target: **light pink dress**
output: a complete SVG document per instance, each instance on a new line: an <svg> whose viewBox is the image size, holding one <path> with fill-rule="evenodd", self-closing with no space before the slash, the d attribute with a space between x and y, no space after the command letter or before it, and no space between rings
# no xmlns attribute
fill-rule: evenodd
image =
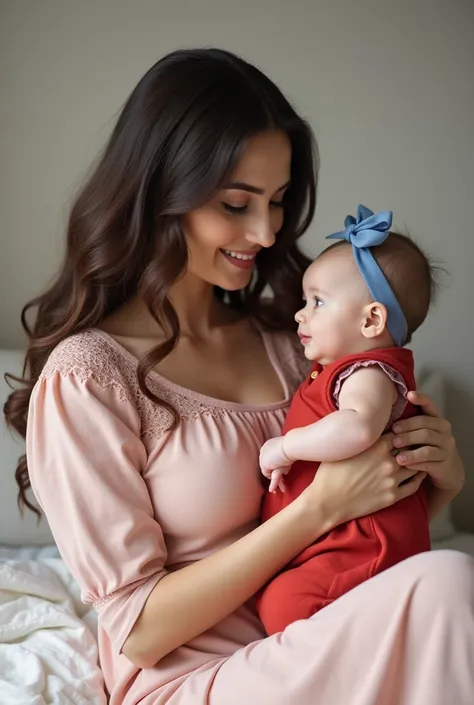
<svg viewBox="0 0 474 705"><path fill-rule="evenodd" d="M46 514L64 560L80 584L84 601L94 604L99 614L99 654L112 705L301 705L472 705L474 701L474 566L466 555L446 552L418 555L366 582L308 620L295 622L282 633L266 639L251 600L206 632L167 656L151 669L139 670L119 652L153 587L166 574L232 543L257 525L262 494L257 453L266 439L280 433L289 401L307 369L298 345L288 334L263 334L268 354L281 379L285 397L283 402L257 408L219 401L183 389L154 373L149 376L153 390L178 408L182 422L175 432L167 432L168 412L141 394L136 379L136 360L106 334L93 330L72 337L55 348L30 399L27 441L28 462L33 489Z"/></svg>

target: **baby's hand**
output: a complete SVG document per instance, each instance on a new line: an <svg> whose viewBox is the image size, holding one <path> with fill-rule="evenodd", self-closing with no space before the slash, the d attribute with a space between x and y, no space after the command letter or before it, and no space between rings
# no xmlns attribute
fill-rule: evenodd
<svg viewBox="0 0 474 705"><path fill-rule="evenodd" d="M283 437L280 436L269 440L263 445L260 451L260 467L263 474L267 479L270 479L270 483L269 492L275 492L277 488L284 492L286 488L284 483L283 476L288 473L294 461L285 454L283 448Z"/></svg>

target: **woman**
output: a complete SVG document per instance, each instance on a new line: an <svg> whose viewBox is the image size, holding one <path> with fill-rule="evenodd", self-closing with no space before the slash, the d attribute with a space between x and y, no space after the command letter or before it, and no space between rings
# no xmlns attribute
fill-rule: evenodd
<svg viewBox="0 0 474 705"><path fill-rule="evenodd" d="M221 50L175 52L153 66L129 97L106 149L71 212L65 265L51 290L31 303L38 308L28 351L29 380L25 389L12 394L5 412L12 426L27 436L27 458L17 470L22 498L29 481L48 519L63 558L82 587L83 600L94 603L99 614L99 643L101 663L112 704L281 705L288 702L360 705L468 703L474 688L473 567L468 558L456 553L421 554L372 579L309 620L294 623L282 634L266 639L251 598L264 583L301 550L335 525L386 506L415 491L427 472L431 481L430 511L433 515L462 488L464 472L447 422L439 417L430 400L412 394L426 415L402 423L398 436L388 435L367 452L347 462L323 465L308 491L275 517L258 527L262 489L259 483L258 452L265 439L279 434L292 393L305 375L304 357L295 342L293 317L301 296L301 275L308 263L295 244L313 218L317 164L310 130L268 78L245 62ZM397 443L422 446L393 457L390 451Z"/></svg>

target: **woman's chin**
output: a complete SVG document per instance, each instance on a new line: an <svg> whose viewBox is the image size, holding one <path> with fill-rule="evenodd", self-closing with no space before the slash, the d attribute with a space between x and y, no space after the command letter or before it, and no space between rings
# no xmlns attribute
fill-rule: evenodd
<svg viewBox="0 0 474 705"><path fill-rule="evenodd" d="M230 285L224 287L220 287L226 291L231 292L239 291L242 290L246 288L248 284L248 281L247 283L239 285L230 286Z"/></svg>
<svg viewBox="0 0 474 705"><path fill-rule="evenodd" d="M245 271L243 269L241 274L237 274L233 276L219 276L215 278L215 285L226 291L232 292L241 290L247 287L251 280L252 276L252 271Z"/></svg>

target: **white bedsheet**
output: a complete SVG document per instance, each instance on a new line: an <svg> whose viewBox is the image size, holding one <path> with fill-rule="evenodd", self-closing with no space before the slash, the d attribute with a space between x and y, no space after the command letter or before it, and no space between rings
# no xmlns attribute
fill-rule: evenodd
<svg viewBox="0 0 474 705"><path fill-rule="evenodd" d="M55 549L22 549L13 551L0 548L0 705L105 705L106 701L101 673L97 664L98 654L95 633L96 620L93 611L80 603L78 587L61 559L47 556L56 554ZM37 560L28 560L33 555Z"/></svg>

